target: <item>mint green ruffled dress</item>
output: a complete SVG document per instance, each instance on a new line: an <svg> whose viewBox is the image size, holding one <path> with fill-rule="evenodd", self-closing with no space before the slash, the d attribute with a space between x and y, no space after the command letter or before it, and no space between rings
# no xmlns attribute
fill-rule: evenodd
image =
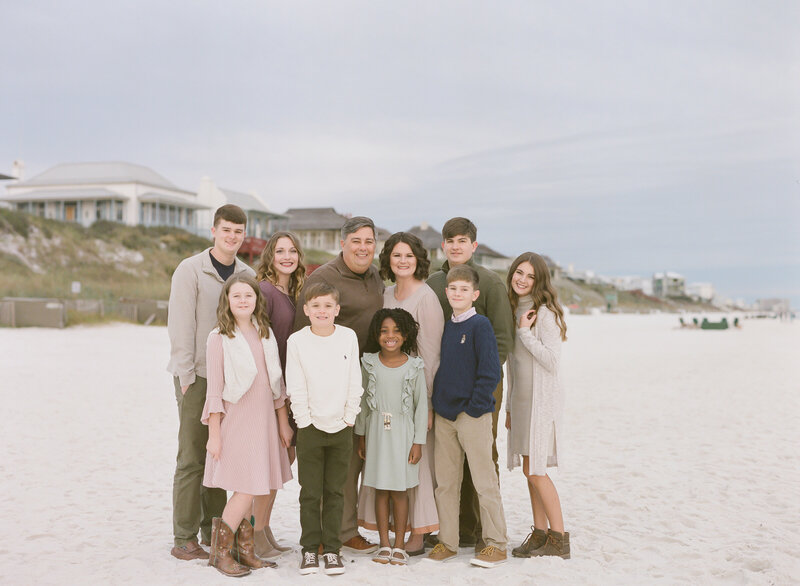
<svg viewBox="0 0 800 586"><path fill-rule="evenodd" d="M363 485L382 490L404 491L419 484L419 464L408 464L409 451L414 443L424 444L427 436L427 392L422 358L411 357L401 366L392 369L381 363L377 353L365 353L362 358L363 392L360 412L355 422L355 434L366 436L367 453L362 478ZM388 428L385 424L387 419L391 419Z"/></svg>

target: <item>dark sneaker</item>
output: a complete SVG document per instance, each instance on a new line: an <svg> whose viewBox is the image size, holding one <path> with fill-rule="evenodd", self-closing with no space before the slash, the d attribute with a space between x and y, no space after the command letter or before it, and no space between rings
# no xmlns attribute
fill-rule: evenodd
<svg viewBox="0 0 800 586"><path fill-rule="evenodd" d="M345 568L342 562L340 555L336 553L330 552L322 555L324 563L324 573L328 575L336 575L345 573Z"/></svg>
<svg viewBox="0 0 800 586"><path fill-rule="evenodd" d="M376 544L370 542L359 534L341 544L343 549L349 552L357 554L367 554L375 552L380 547Z"/></svg>
<svg viewBox="0 0 800 586"><path fill-rule="evenodd" d="M427 548L432 548L439 543L438 538L438 534L426 533L424 537L424 546Z"/></svg>
<svg viewBox="0 0 800 586"><path fill-rule="evenodd" d="M520 558L527 558L531 557L533 551L544 546L547 539L547 534L544 530L536 528L532 526L531 531L521 545L512 549L512 556Z"/></svg>
<svg viewBox="0 0 800 586"><path fill-rule="evenodd" d="M493 568L507 561L507 555L505 549L500 549L494 546L487 546L474 558L470 560L471 565L487 568Z"/></svg>
<svg viewBox="0 0 800 586"><path fill-rule="evenodd" d="M301 575L305 575L317 573L319 569L319 562L317 553L312 551L308 551L303 553L299 572Z"/></svg>

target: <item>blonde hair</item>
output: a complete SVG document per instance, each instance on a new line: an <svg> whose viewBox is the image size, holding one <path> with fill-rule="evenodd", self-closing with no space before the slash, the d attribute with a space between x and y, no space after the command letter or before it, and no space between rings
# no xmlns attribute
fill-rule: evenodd
<svg viewBox="0 0 800 586"><path fill-rule="evenodd" d="M562 341L567 341L566 332L567 328L562 307L557 298L557 291L551 282L549 270L543 257L533 252L525 252L518 256L512 263L508 271L507 280L508 295L514 315L519 304L519 296L515 293L511 284L514 272L524 262L530 263L534 270L534 282L530 296L533 302L533 309L536 310L543 305L549 308L556 315L556 322L560 329Z"/></svg>
<svg viewBox="0 0 800 586"><path fill-rule="evenodd" d="M271 236L262 252L257 269L257 280L262 281L266 280L277 286L278 278L274 265L274 259L277 243L280 238L289 238L298 252L298 266L290 276L288 293L291 298L296 301L303 286L306 276L306 268L303 261L304 255L298 238L294 233L287 231L278 231Z"/></svg>
<svg viewBox="0 0 800 586"><path fill-rule="evenodd" d="M256 304L253 315L258 326L260 338L269 338L269 332L270 322L267 314L266 301L256 281L252 276L245 274L233 275L227 279L221 291L217 311L217 326L221 334L230 338L234 337L236 326L236 321L230 309L229 296L230 290L235 283L242 283L246 284L252 288L256 295Z"/></svg>

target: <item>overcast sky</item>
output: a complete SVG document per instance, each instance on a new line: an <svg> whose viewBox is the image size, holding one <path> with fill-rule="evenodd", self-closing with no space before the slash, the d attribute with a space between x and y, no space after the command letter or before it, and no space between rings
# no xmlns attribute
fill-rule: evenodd
<svg viewBox="0 0 800 586"><path fill-rule="evenodd" d="M426 221L438 228L451 216L467 215L479 226L478 240L510 256L529 250L545 253L561 263L610 275L646 274L666 270L681 272L691 281L712 281L720 291L734 298L789 297L800 306L800 3L788 1L568 2L299 2L170 0L125 2L3 1L0 37L0 112L0 172L9 172L13 159L25 160L27 178L63 162L122 160L148 166L183 188L195 190L205 174L227 189L256 192L276 211L305 206L334 206L338 212L369 215L391 232Z"/></svg>

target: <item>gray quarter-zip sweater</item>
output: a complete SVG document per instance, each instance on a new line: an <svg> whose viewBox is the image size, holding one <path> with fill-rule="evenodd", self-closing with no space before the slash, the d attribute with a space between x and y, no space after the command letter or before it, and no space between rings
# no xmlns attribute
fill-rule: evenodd
<svg viewBox="0 0 800 586"><path fill-rule="evenodd" d="M183 260L176 269L172 277L168 311L168 332L171 344L171 355L167 370L179 379L181 387L194 383L196 376L206 378L206 346L209 333L216 326L216 313L219 299L224 283L212 264L208 248L200 253ZM255 271L237 257L235 263L234 274L246 273L254 277Z"/></svg>

